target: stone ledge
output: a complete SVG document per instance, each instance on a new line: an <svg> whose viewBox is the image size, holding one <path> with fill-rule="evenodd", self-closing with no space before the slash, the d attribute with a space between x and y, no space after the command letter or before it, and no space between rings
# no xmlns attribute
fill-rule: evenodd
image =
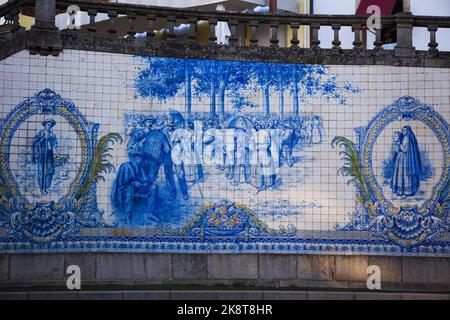
<svg viewBox="0 0 450 320"><path fill-rule="evenodd" d="M28 292L0 292L0 300L9 300L13 299L22 300L450 300L450 294L399 293L392 292L363 292L341 291L263 291L259 290L251 291L227 290L204 291L192 290L157 290L153 291L58 291L50 292L46 291Z"/></svg>

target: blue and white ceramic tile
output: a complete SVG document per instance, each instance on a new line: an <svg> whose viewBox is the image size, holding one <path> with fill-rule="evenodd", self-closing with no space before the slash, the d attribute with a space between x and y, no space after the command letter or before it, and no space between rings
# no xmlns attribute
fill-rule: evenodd
<svg viewBox="0 0 450 320"><path fill-rule="evenodd" d="M0 251L53 251L252 252L273 252L418 255L449 255L448 228L449 104L450 70L444 69L373 66L329 66L199 60L144 57L66 50L58 57L29 56L25 51L0 62L1 144L0 227L7 231L8 237L0 238Z"/></svg>

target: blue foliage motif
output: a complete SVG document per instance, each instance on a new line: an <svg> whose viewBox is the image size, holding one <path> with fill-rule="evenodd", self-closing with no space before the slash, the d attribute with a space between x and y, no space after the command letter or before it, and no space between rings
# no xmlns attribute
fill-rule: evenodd
<svg viewBox="0 0 450 320"><path fill-rule="evenodd" d="M251 93L261 90L264 96L262 113L271 114L270 98L273 93L277 93L279 98L280 115L285 114L285 93L289 92L292 97L294 114L298 115L300 111L299 104L307 98L316 95L335 100L340 104L345 105L346 101L345 93L355 94L360 92L360 89L347 82L342 87L338 86L337 77L328 75L329 70L326 66L316 65L286 64L263 62L243 62L212 60L201 60L148 57L141 57L147 66L139 71L135 83L137 95L144 98L155 99L162 101L184 94L185 100L185 110L188 114L192 112L192 99L196 98L200 100L205 97L209 98L211 116L225 113L225 98L228 98L234 111L240 111L246 108L258 108L251 100ZM215 105L219 100L219 107Z"/></svg>

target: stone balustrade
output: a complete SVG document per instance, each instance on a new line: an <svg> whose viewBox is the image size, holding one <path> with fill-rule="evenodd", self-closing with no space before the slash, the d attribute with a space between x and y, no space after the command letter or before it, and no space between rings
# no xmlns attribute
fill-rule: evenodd
<svg viewBox="0 0 450 320"><path fill-rule="evenodd" d="M19 25L18 16L21 11L31 12L35 13L35 23L27 33L25 46L32 54L57 55L62 49L73 49L132 54L156 54L164 56L237 60L272 61L300 63L349 64L379 64L436 67L450 67L450 53L439 51L436 34L440 28L450 28L450 17L415 16L406 12L382 18L382 25L387 26L395 26L398 40L394 50L384 50L381 29L376 30L376 39L371 50L367 50L362 36L366 30L366 17L350 15L272 14L253 14L238 12L217 12L169 8L117 3L102 3L90 0L65 1L45 0L28 1L22 0L10 0L0 8L0 17L5 17L0 36L5 45L0 50L0 59L4 59L10 54L21 50L24 43L11 41L17 31L22 31ZM66 12L69 6L76 6L89 17L89 24L76 28L70 28L58 31L54 23L54 15ZM413 46L413 31L415 27L427 28L430 38L428 51L418 51ZM351 27L354 34L353 48L344 50L341 46L340 30L344 27ZM217 44L216 25L220 22L226 22L231 33L227 44ZM319 28L331 27L334 34L331 49L321 48L322 41L319 36ZM309 48L299 47L298 30L307 26L311 35ZM280 47L280 28L284 30L292 29L291 41ZM199 22L208 25L209 34L206 42L199 39ZM269 40L267 45L262 45L258 35L260 28L268 31ZM243 25L250 32L247 41L239 40L238 29ZM189 27L187 33L180 36L176 31L176 26L182 24ZM163 28L166 32L164 37L157 37L155 30ZM100 23L97 18L100 14L107 18Z"/></svg>

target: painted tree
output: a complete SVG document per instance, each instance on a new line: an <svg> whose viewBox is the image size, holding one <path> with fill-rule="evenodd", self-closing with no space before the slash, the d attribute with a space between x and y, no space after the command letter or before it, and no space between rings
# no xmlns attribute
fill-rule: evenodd
<svg viewBox="0 0 450 320"><path fill-rule="evenodd" d="M217 110L217 101L219 106L219 113L225 113L225 99L228 95L232 104L238 109L247 106L252 106L251 102L247 99L245 92L251 80L251 73L248 72L248 63L244 62L238 62L209 60L198 61L197 66L196 81L194 87L195 95L200 98L204 96L208 96L210 100L210 114L215 117Z"/></svg>
<svg viewBox="0 0 450 320"><path fill-rule="evenodd" d="M184 61L180 59L159 58L153 57L145 57L144 60L147 63L148 67L139 71L135 84L137 94L145 98L149 98L151 103L156 99L161 102L164 102L168 99L175 97L181 90L185 82Z"/></svg>
<svg viewBox="0 0 450 320"><path fill-rule="evenodd" d="M262 89L264 97L263 100L263 108L266 114L270 114L270 102L271 90L276 84L275 79L276 81L276 73L278 68L277 64L271 63L264 63L256 62L258 63L253 63L251 69L250 69L257 86L255 89L257 90L258 88Z"/></svg>
<svg viewBox="0 0 450 320"><path fill-rule="evenodd" d="M338 86L337 77L335 76L328 76L328 68L320 65L301 65L291 64L289 68L291 76L289 80L290 82L290 89L293 99L293 105L294 113L298 115L299 113L299 102L304 101L306 97L320 95L329 99L336 99L340 104L345 105L346 103L346 98L344 93L356 93L360 90L347 82L341 87Z"/></svg>

